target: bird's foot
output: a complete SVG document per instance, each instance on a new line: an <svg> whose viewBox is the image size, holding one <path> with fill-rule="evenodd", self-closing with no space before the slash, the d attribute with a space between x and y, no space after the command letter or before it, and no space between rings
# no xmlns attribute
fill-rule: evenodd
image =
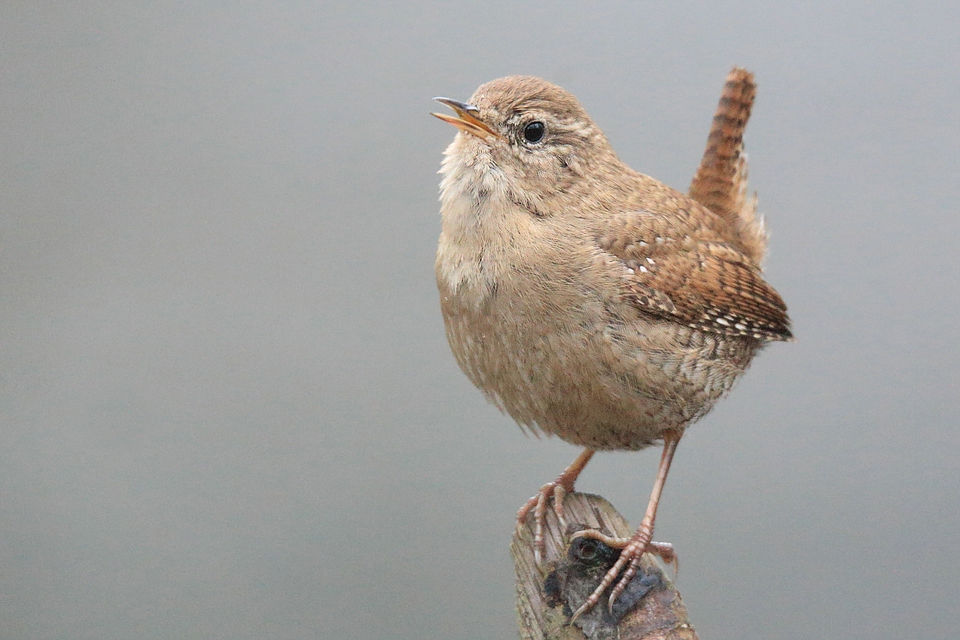
<svg viewBox="0 0 960 640"><path fill-rule="evenodd" d="M660 557L665 563L673 565L676 574L679 566L677 556L672 545L668 543L651 541L652 531L642 525L632 537L624 538L608 536L596 530L586 530L575 533L573 538L587 538L597 540L610 547L621 549L620 557L607 572L593 592L571 617L571 623L598 604L607 588L616 581L608 599L608 610L612 612L614 604L630 583L639 570L643 553L651 553Z"/></svg>
<svg viewBox="0 0 960 640"><path fill-rule="evenodd" d="M553 497L553 509L559 523L559 531L565 531L567 526L565 521L563 504L566 494L574 489L571 481L569 487L565 486L563 475L555 481L546 484L541 487L537 494L530 498L517 513L517 532L519 533L526 522L529 513L533 510L534 514L534 553L536 564L541 566L545 550L544 525L548 500Z"/></svg>
<svg viewBox="0 0 960 640"><path fill-rule="evenodd" d="M567 525L565 520L563 503L566 495L573 491L575 482L583 469L595 453L594 449L585 449L555 480L542 486L537 495L530 498L518 512L517 517L517 531L519 535L532 509L534 513L534 551L535 561L538 566L542 564L545 548L544 527L547 502L552 496L554 512L559 524L559 530L565 535Z"/></svg>

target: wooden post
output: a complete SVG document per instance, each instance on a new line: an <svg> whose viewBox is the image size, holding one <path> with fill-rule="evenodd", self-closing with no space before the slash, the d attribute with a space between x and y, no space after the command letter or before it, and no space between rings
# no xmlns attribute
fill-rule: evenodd
<svg viewBox="0 0 960 640"><path fill-rule="evenodd" d="M580 539L568 546L569 535L579 530L595 528L609 535L629 537L634 531L622 516L602 497L589 494L573 493L566 496L564 504L568 530L563 532L552 509L547 509L544 535L546 547L542 568L535 565L533 547L532 512L528 519L528 525L512 538L511 553L515 563L519 633L522 640L697 640L697 635L690 622L679 594L654 558L644 555L641 569L618 600L613 613L608 612L606 599L570 626L569 617L594 589L600 578L616 559L618 552L595 541Z"/></svg>

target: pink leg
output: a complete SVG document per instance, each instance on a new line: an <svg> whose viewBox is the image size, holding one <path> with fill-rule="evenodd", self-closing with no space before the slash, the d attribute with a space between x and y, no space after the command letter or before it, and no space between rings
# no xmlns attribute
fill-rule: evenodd
<svg viewBox="0 0 960 640"><path fill-rule="evenodd" d="M676 558L672 546L666 543L651 543L658 505L673 457L684 430L672 429L663 432L664 445L657 477L645 515L635 534L630 539L612 538L595 531L578 532L575 537L586 537L600 540L615 548L622 548L621 555L614 565L605 575L598 586L571 618L571 622L597 605L605 590L619 577L609 597L608 606L612 611L613 604L628 585L639 569L641 556L645 552L655 552L667 562L675 562Z"/></svg>
<svg viewBox="0 0 960 640"><path fill-rule="evenodd" d="M543 531L547 501L552 495L554 504L554 510L562 530L567 526L564 518L563 501L566 494L573 491L575 482L581 472L595 453L595 449L585 449L558 477L555 481L546 484L541 487L537 495L530 498L518 512L517 517L517 526L518 532L525 523L528 515L534 509L535 532L534 539L534 553L537 564L541 564L545 545Z"/></svg>

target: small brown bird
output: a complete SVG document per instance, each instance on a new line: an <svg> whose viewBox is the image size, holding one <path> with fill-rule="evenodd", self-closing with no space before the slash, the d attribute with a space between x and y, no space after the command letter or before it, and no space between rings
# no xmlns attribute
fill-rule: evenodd
<svg viewBox="0 0 960 640"><path fill-rule="evenodd" d="M623 550L618 561L573 617L591 609L615 580L608 602L611 607L636 572L642 552L653 552L673 561L672 546L651 541L659 498L677 445L687 426L707 413L732 386L766 342L792 339L785 303L760 273L767 238L753 198L747 198L742 136L756 90L750 73L735 68L728 78L704 156L688 196L626 166L573 95L537 77L510 76L482 85L466 103L439 97L457 116L432 114L461 129L445 152L440 190L442 225L435 271L448 340L459 366L493 403L535 433L553 434L586 450L553 482L547 484L518 512L518 525L534 510L538 561L543 548L542 524L548 498L562 522L564 497L596 450L637 450L662 441L663 455L646 514L632 539L610 538L596 531L580 532Z"/></svg>

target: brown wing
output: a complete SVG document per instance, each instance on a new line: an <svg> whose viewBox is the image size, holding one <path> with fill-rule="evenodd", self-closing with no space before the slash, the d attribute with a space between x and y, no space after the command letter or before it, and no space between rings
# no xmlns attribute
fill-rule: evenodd
<svg viewBox="0 0 960 640"><path fill-rule="evenodd" d="M786 306L777 292L764 281L760 272L741 252L728 244L717 242L699 242L688 238L678 246L660 245L659 250L643 251L648 246L631 245L627 248L613 247L611 252L621 260L625 268L624 295L642 311L670 319L700 330L726 335L748 336L763 340L792 340Z"/></svg>

